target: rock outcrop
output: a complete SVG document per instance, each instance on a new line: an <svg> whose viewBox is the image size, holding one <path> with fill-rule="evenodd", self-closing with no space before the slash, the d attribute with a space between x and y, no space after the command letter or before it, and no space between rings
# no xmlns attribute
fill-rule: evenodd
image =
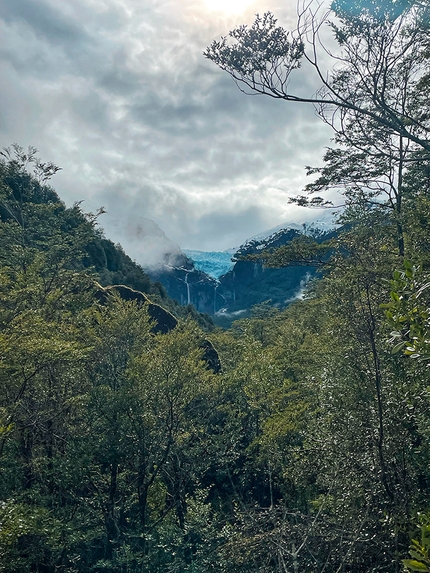
<svg viewBox="0 0 430 573"><path fill-rule="evenodd" d="M178 320L168 311L159 305L151 302L145 294L124 285L112 285L105 287L97 284L97 289L95 295L97 299L101 304L105 304L110 296L116 294L125 301L135 301L140 304L146 304L148 309L148 313L154 324L151 329L154 334L166 334L175 328L178 324ZM206 362L207 368L211 370L215 373L221 372L221 365L218 354L212 343L209 340L205 339L201 342L200 347L203 351L202 359Z"/></svg>
<svg viewBox="0 0 430 573"><path fill-rule="evenodd" d="M153 322L152 331L156 334L160 333L165 334L177 326L178 322L176 318L169 312L160 306L151 302L145 294L124 285L112 285L105 287L98 285L98 289L95 296L101 304L105 304L110 294L118 294L123 300L130 301L136 301L141 304L147 304L148 313Z"/></svg>

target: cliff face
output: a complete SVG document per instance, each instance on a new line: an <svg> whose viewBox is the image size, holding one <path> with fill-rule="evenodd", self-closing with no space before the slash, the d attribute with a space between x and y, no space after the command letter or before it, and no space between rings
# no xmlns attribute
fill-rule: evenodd
<svg viewBox="0 0 430 573"><path fill-rule="evenodd" d="M267 301L273 306L281 308L286 306L289 302L301 298L306 285L315 274L315 270L307 267L295 266L279 269L264 268L261 263L238 261L235 265L234 269L220 278L220 288L224 302L224 308L219 308L218 313L229 313L248 309L257 304Z"/></svg>
<svg viewBox="0 0 430 573"><path fill-rule="evenodd" d="M147 270L153 280L159 281L165 288L171 298L175 299L182 305L193 305L197 311L204 313L213 314L216 312L217 306L216 302L219 298L217 291L219 285L217 280L211 277L205 273L196 269L193 262L182 253L174 255L165 256L163 263L157 267L152 267Z"/></svg>
<svg viewBox="0 0 430 573"><path fill-rule="evenodd" d="M232 270L220 278L220 286L225 302L225 309L217 309L220 314L227 314L249 309L255 305L269 300L273 306L282 308L292 301L301 297L306 284L315 274L315 270L309 267L299 266L293 266L277 269L266 268L259 262L237 260ZM265 249L279 247L286 244L302 233L295 229L284 229L267 238L251 240L241 246L235 255L235 258L259 253Z"/></svg>
<svg viewBox="0 0 430 573"><path fill-rule="evenodd" d="M215 292L218 282L206 274L196 269L191 259L184 255L179 246L168 238L163 231L154 221L136 215L125 225L122 231L126 245L133 244L133 252L137 254L138 261L152 280L162 284L171 298L176 300L182 305L192 304L199 312L213 314L215 306L214 301L216 297ZM113 281L105 280L106 284Z"/></svg>

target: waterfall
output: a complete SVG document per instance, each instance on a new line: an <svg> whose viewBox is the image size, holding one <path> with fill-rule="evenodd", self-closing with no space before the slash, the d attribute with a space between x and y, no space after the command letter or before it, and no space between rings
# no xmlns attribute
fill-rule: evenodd
<svg viewBox="0 0 430 573"><path fill-rule="evenodd" d="M306 287L312 277L310 273L308 272L307 272L304 278L300 282L300 287L296 297L299 300L303 300L305 292Z"/></svg>
<svg viewBox="0 0 430 573"><path fill-rule="evenodd" d="M298 300L303 300L306 291L306 287L312 277L311 273L307 272L305 276L300 282L298 289L294 292L292 296L284 301L285 304Z"/></svg>
<svg viewBox="0 0 430 573"><path fill-rule="evenodd" d="M190 286L188 282L188 275L190 271L187 271L185 275L185 282L187 289L187 305L191 304L190 303Z"/></svg>

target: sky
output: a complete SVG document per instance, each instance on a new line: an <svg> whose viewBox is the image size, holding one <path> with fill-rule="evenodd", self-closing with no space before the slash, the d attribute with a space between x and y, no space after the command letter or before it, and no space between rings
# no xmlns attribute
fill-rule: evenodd
<svg viewBox="0 0 430 573"><path fill-rule="evenodd" d="M139 245L143 220L152 219L171 239L185 249L221 250L240 245L246 239L286 221L302 223L320 217L322 213L288 204L288 197L298 194L306 183L305 165L320 165L324 148L330 144L331 131L317 117L311 105L284 102L261 96L242 95L230 77L202 55L206 46L239 24L252 24L255 13L273 12L281 25L291 29L295 26L296 0L1 0L0 13L0 148L15 143L37 147L41 161L52 161L63 169L50 182L68 206L83 199L83 210L94 212L103 205L107 212L99 219L107 237L120 244L141 264L145 255ZM292 88L312 95L318 85L305 67L292 77Z"/></svg>

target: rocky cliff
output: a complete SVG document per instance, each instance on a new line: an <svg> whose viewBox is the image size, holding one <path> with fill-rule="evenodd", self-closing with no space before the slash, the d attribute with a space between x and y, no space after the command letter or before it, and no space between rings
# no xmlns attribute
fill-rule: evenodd
<svg viewBox="0 0 430 573"><path fill-rule="evenodd" d="M234 257L236 261L232 270L220 278L220 289L225 301L225 307L217 309L219 314L228 314L240 311L246 311L256 304L268 301L274 306L281 308L286 306L291 301L301 297L305 286L316 272L311 267L293 266L277 269L265 268L262 263L244 260L239 258L260 253L265 249L279 247L289 242L300 235L300 231L291 228L281 230L274 236L249 241L240 247Z"/></svg>
<svg viewBox="0 0 430 573"><path fill-rule="evenodd" d="M196 269L191 259L182 254L174 259L170 259L168 264L163 264L156 268L147 269L150 275L154 280L159 281L165 288L171 298L175 299L182 305L192 305L200 312L214 314L222 302L217 291L219 287L218 281L205 273Z"/></svg>

